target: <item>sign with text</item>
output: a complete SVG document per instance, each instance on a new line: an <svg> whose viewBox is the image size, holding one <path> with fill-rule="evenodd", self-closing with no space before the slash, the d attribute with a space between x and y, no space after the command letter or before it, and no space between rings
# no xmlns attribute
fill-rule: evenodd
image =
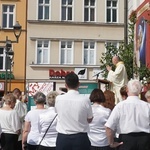
<svg viewBox="0 0 150 150"><path fill-rule="evenodd" d="M69 73L74 71L64 71L63 69L59 70L50 69L49 72L49 78L52 79L64 79L64 77Z"/></svg>

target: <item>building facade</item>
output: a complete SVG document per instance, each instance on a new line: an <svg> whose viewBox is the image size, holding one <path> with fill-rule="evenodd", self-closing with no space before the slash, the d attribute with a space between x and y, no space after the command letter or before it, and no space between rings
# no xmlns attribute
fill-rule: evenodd
<svg viewBox="0 0 150 150"><path fill-rule="evenodd" d="M108 43L112 43L116 45L124 40L124 1L120 0L28 0L28 5L27 28L28 29L27 36L27 57L26 70L27 88L32 87L33 90L32 85L37 85L35 84L40 83L55 82L55 89L58 90L65 87L64 82L64 76L69 72L74 72L78 74L81 83L97 83L95 74L99 73L100 60L102 53L106 51L105 46Z"/></svg>
<svg viewBox="0 0 150 150"><path fill-rule="evenodd" d="M19 88L21 91L25 91L25 85L26 79L25 81L26 76L25 72L26 56L26 27L27 5L26 0L6 0L0 0L0 50L0 95L1 97L4 93L5 89L7 89L6 93L11 91L15 88ZM13 27L16 24L17 20L22 27L22 28L18 43L16 43L16 39L14 34ZM6 45L5 41L9 40L8 46L12 45L11 46L10 51L13 51L14 54L10 54L6 60Z"/></svg>

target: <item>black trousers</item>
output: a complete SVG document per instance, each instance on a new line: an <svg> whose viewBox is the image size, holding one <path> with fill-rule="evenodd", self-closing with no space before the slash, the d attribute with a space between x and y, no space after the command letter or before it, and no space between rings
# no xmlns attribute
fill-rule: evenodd
<svg viewBox="0 0 150 150"><path fill-rule="evenodd" d="M135 133L123 134L119 135L119 139L120 143L122 140L123 144L124 145L119 146L118 149L119 150L150 150L150 134L148 133L141 132L139 133Z"/></svg>
<svg viewBox="0 0 150 150"><path fill-rule="evenodd" d="M90 150L90 146L91 146L89 139L87 135L87 133L81 133L73 134L69 135L63 134L58 133L57 139L56 142L56 150Z"/></svg>
<svg viewBox="0 0 150 150"><path fill-rule="evenodd" d="M38 146L39 145L32 145L27 143L27 150L36 150Z"/></svg>
<svg viewBox="0 0 150 150"><path fill-rule="evenodd" d="M48 147L40 145L38 148L38 150L56 150L56 147Z"/></svg>
<svg viewBox="0 0 150 150"><path fill-rule="evenodd" d="M89 150L115 150L109 147L111 146L98 147L92 146L91 146L91 149Z"/></svg>
<svg viewBox="0 0 150 150"><path fill-rule="evenodd" d="M1 136L1 146L3 150L17 150L18 136L17 134L2 133Z"/></svg>

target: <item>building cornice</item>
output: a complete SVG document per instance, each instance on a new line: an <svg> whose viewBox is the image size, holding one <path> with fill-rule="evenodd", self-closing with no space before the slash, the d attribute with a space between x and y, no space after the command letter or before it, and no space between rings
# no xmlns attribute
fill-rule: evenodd
<svg viewBox="0 0 150 150"><path fill-rule="evenodd" d="M28 23L33 24L48 24L63 25L78 25L82 26L80 25L87 26L101 26L102 27L104 26L107 27L105 26L118 27L116 28L120 27L124 27L124 23L108 23L94 22L82 22L68 21L53 21L47 20L49 21L45 20L27 20Z"/></svg>

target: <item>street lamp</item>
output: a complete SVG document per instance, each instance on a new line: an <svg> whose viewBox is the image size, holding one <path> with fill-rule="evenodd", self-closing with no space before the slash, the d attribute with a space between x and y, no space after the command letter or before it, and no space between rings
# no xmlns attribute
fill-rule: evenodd
<svg viewBox="0 0 150 150"><path fill-rule="evenodd" d="M16 38L16 40L14 41L8 39L8 36L6 36L6 40L4 41L0 41L0 43L5 43L5 71L6 69L5 74L5 94L7 94L7 90L8 76L8 57L11 57L11 55L13 59L14 53L14 51L12 49L12 43L17 43L19 42L19 38L21 34L22 28L23 27L19 24L18 20L15 25L13 27L13 31ZM11 69L11 63L12 59L11 58L10 60L10 71ZM11 78L11 75L8 77Z"/></svg>

